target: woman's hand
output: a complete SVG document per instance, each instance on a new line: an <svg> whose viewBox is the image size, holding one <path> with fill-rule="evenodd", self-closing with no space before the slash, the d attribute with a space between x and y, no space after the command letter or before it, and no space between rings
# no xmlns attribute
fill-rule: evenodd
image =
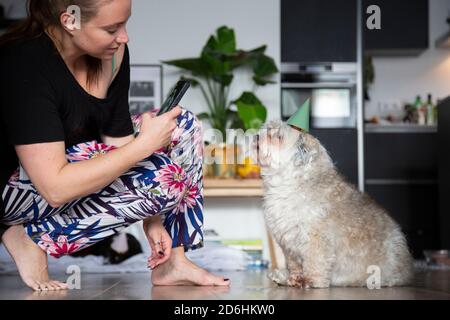
<svg viewBox="0 0 450 320"><path fill-rule="evenodd" d="M170 144L173 131L177 127L176 118L181 114L182 110L178 105L174 109L159 116L155 116L148 112L142 113L141 118L140 132L136 139L141 145L147 156L160 149Z"/></svg>
<svg viewBox="0 0 450 320"><path fill-rule="evenodd" d="M157 266L166 262L170 258L172 244L172 240L170 236L162 224L160 216L157 216L146 219L144 222L144 230L147 238L151 247L152 254L148 260L148 266L152 269L156 268Z"/></svg>

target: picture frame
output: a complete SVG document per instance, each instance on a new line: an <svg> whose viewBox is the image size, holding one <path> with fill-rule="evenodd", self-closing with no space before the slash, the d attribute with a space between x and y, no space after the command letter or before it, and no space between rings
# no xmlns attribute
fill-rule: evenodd
<svg viewBox="0 0 450 320"><path fill-rule="evenodd" d="M27 17L27 13L26 0L0 0L0 34L2 34L8 30L9 28L13 27L17 24L22 21Z"/></svg>
<svg viewBox="0 0 450 320"><path fill-rule="evenodd" d="M163 81L162 80L163 74L162 65L158 64L130 64L130 85L129 98L130 114L135 115L161 107L162 102L163 90L162 85Z"/></svg>

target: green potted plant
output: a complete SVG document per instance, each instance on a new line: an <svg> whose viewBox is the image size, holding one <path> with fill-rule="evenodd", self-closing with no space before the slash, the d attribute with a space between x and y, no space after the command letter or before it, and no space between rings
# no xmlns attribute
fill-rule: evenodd
<svg viewBox="0 0 450 320"><path fill-rule="evenodd" d="M225 26L216 29L216 35L211 35L203 48L199 57L163 61L164 64L175 66L189 73L190 77L183 74L182 78L190 80L193 87L200 88L209 111L198 114L199 119L208 121L213 128L220 130L223 136L226 137L226 129L258 129L266 121L267 109L255 93L257 87L275 83L270 78L279 71L273 59L265 55L266 45L248 51L237 49L234 30ZM231 100L229 96L235 70L246 67L252 69L253 91L243 91L240 96ZM237 107L232 111L233 105Z"/></svg>
<svg viewBox="0 0 450 320"><path fill-rule="evenodd" d="M197 115L200 120L208 121L212 128L218 129L226 140L226 129L259 129L266 120L267 116L267 108L255 94L256 88L274 83L270 78L279 71L273 59L265 54L266 44L248 51L237 48L234 30L226 26L222 26L216 30L216 34L209 37L201 52L199 57L163 61L164 64L175 66L186 72L181 78L189 80L192 86L200 88L207 106L208 110ZM215 156L223 160L213 166L214 176L223 177L232 177L236 172L236 161L231 164L227 164L226 158L233 157L237 158L235 145L222 144L208 147ZM252 72L253 91L243 91L236 99L231 99L229 95L235 71L242 68L249 68Z"/></svg>

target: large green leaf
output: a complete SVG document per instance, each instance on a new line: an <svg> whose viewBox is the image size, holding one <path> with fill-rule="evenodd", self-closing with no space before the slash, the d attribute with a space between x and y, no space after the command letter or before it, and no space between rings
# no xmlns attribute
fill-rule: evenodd
<svg viewBox="0 0 450 320"><path fill-rule="evenodd" d="M224 86L229 86L231 83L233 79L233 74L225 74L221 75L217 75L212 78L217 82L220 83Z"/></svg>
<svg viewBox="0 0 450 320"><path fill-rule="evenodd" d="M201 59L205 65L207 65L209 70L209 74L213 76L218 75L222 75L228 73L231 69L231 64L228 57L224 55L217 49L218 45L217 41L212 35L203 49L201 55Z"/></svg>
<svg viewBox="0 0 450 320"><path fill-rule="evenodd" d="M264 53L266 49L266 45L264 45L257 48L253 49L249 51L241 50L237 50L235 54L233 55L232 60L232 67L233 69L246 65L251 65L255 59L256 59Z"/></svg>
<svg viewBox="0 0 450 320"><path fill-rule="evenodd" d="M209 38L205 47L204 46L204 50L208 50L222 54L233 54L236 50L236 43L234 30L229 28L224 25L216 30L216 37L213 35Z"/></svg>
<svg viewBox="0 0 450 320"><path fill-rule="evenodd" d="M254 78L252 78L257 85L263 86L269 84L274 84L277 82L273 80L269 80L255 76L252 77Z"/></svg>
<svg viewBox="0 0 450 320"><path fill-rule="evenodd" d="M209 67L210 71L210 75L212 75L214 80L220 83L224 86L228 86L231 82L233 76L230 73L232 65L232 58L236 51L236 43L234 30L224 26L222 26L216 30L216 36L210 36L206 44L202 50L201 57L205 65Z"/></svg>
<svg viewBox="0 0 450 320"><path fill-rule="evenodd" d="M278 72L278 68L277 68L273 58L267 56L263 54L264 55L260 55L257 59L256 58L253 64L253 70L256 76L262 77L267 76L274 74Z"/></svg>
<svg viewBox="0 0 450 320"><path fill-rule="evenodd" d="M208 67L205 63L201 58L186 58L188 59L184 59L172 60L162 61L162 63L174 66L191 72L195 75L202 76L207 76L209 73Z"/></svg>
<svg viewBox="0 0 450 320"><path fill-rule="evenodd" d="M202 54L202 59L208 66L209 71L209 75L212 77L220 75L224 75L230 72L230 62L226 61L223 61L219 58L214 57L213 55L205 54L203 56Z"/></svg>
<svg viewBox="0 0 450 320"><path fill-rule="evenodd" d="M237 107L239 116L242 120L246 129L259 129L266 120L267 114L266 108L258 98L251 92L244 92L238 99L234 101Z"/></svg>
<svg viewBox="0 0 450 320"><path fill-rule="evenodd" d="M234 53L236 50L236 42L234 30L225 26L221 26L217 31L218 41L219 47L219 51L223 53Z"/></svg>

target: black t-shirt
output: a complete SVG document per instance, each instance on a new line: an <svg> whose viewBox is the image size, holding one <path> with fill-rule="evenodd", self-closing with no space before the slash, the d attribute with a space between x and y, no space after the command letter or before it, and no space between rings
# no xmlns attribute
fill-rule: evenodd
<svg viewBox="0 0 450 320"><path fill-rule="evenodd" d="M66 148L79 143L95 140L101 142L101 134L114 137L122 137L133 134L133 126L130 117L128 99L130 79L129 54L127 47L118 73L109 87L106 99L100 99L87 93L74 77L68 68L49 37L44 33L37 38L18 41L1 48L0 57L0 152L2 159L2 163L0 171L0 193L4 190L7 180L18 166L18 159L13 145L61 141L65 142ZM3 200L0 194L0 216L3 215Z"/></svg>

